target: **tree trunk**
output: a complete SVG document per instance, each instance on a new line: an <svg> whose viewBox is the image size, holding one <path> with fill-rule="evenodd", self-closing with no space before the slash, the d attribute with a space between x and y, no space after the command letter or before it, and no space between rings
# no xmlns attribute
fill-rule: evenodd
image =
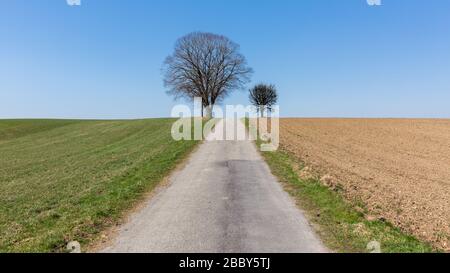
<svg viewBox="0 0 450 273"><path fill-rule="evenodd" d="M212 118L212 112L213 106L211 105L207 106L205 108L205 117L208 118Z"/></svg>
<svg viewBox="0 0 450 273"><path fill-rule="evenodd" d="M263 117L264 119L264 106L259 106L259 111L262 119Z"/></svg>

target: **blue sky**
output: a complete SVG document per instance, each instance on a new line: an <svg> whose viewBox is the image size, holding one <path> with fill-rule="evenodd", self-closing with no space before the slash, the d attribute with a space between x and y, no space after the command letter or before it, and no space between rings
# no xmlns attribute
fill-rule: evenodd
<svg viewBox="0 0 450 273"><path fill-rule="evenodd" d="M252 84L262 82L274 83L279 89L281 114L285 116L316 117L450 117L450 0L382 0L382 6L370 6L363 0L160 0L83 0L80 7L69 7L64 0L3 0L0 9L0 118L137 118L170 116L171 107L176 103L165 94L160 70L165 57L170 54L177 38L193 31L206 31L225 35L241 45L241 51L255 71ZM246 91L236 91L225 103L248 103Z"/></svg>

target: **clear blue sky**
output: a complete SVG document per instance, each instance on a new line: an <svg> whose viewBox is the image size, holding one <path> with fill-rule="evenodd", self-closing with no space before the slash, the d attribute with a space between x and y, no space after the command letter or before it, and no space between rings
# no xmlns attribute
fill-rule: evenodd
<svg viewBox="0 0 450 273"><path fill-rule="evenodd" d="M3 0L0 9L0 118L136 118L169 116L174 101L165 94L160 70L163 61L171 52L176 39L192 31L206 31L225 35L241 45L241 50L254 70L253 83L262 81L276 84L279 89L282 116L325 117L450 117L450 0L382 0L382 6L374 7L368 6L365 0L177 0L83 0L80 7L69 7L64 0ZM225 102L247 104L247 92L237 92Z"/></svg>

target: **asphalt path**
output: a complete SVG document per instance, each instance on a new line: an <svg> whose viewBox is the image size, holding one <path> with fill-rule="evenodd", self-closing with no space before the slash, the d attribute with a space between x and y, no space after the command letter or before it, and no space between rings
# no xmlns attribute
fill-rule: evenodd
<svg viewBox="0 0 450 273"><path fill-rule="evenodd" d="M301 211L296 206L294 202L271 173L268 166L262 158L252 140L219 140L224 133L234 130L234 135L241 137L247 133L245 127L240 121L222 120L216 126L215 134L211 134L190 157L183 168L170 176L168 186L147 201L142 209L130 216L129 221L120 228L116 237L102 252L148 253L261 253L307 253L327 252Z"/></svg>

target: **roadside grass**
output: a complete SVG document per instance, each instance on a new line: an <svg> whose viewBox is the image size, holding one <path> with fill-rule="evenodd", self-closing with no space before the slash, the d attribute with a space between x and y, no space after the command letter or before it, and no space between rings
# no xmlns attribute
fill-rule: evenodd
<svg viewBox="0 0 450 273"><path fill-rule="evenodd" d="M146 120L120 121L8 120L0 120L0 252L64 252L67 243L74 240L79 241L84 247L93 242L102 230L119 222L126 210L130 209L170 173L182 159L186 157L198 142L194 141L174 141L171 137L171 127L174 119L150 119Z"/></svg>
<svg viewBox="0 0 450 273"><path fill-rule="evenodd" d="M369 243L375 241L381 243L381 251L385 253L419 253L438 252L432 246L404 233L388 222L379 220L370 221L366 219L364 209L358 211L357 207L364 208L363 203L353 204L344 198L339 189L334 190L324 185L317 179L301 179L298 174L304 167L303 163L282 149L274 152L262 152L263 156L274 174L280 181L286 190L297 202L313 225L325 244L333 251L345 253L359 253L370 252L375 249L367 249ZM259 139L255 142L258 147L263 143ZM245 125L249 127L249 120L245 119Z"/></svg>

